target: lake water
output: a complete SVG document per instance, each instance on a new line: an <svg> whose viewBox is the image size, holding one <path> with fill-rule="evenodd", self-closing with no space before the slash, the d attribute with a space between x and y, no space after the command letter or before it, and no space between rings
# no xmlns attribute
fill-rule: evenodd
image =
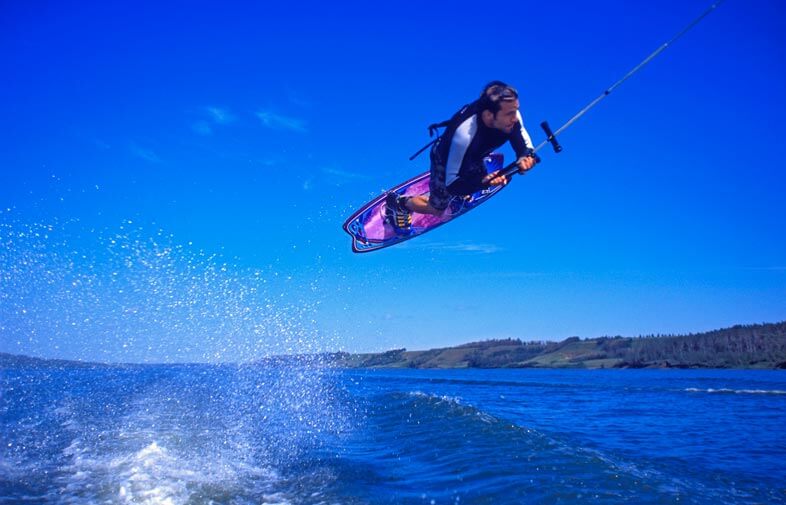
<svg viewBox="0 0 786 505"><path fill-rule="evenodd" d="M786 503L786 373L777 371L657 370L335 370L307 362L292 367L185 365L72 368L0 369L0 503L298 504L651 503Z"/></svg>

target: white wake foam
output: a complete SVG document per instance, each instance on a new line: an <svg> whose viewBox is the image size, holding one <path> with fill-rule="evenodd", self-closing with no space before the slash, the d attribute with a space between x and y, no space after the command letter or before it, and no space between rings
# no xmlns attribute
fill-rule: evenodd
<svg viewBox="0 0 786 505"><path fill-rule="evenodd" d="M786 395L786 391L780 390L745 389L711 388L686 388L685 392L696 393L719 394L749 394L772 395Z"/></svg>

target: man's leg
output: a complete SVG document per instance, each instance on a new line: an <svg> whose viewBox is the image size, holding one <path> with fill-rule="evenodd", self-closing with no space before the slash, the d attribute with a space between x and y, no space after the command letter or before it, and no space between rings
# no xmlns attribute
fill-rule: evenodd
<svg viewBox="0 0 786 505"><path fill-rule="evenodd" d="M429 202L429 198L423 195L408 198L404 204L407 209L413 212L425 214L438 215L442 214L445 210L438 210L431 206Z"/></svg>
<svg viewBox="0 0 786 505"><path fill-rule="evenodd" d="M429 188L429 196L422 195L411 198L406 202L406 207L415 212L440 216L448 206L452 197L449 193L446 186L446 170L444 165L437 159L436 155L432 149Z"/></svg>
<svg viewBox="0 0 786 505"><path fill-rule="evenodd" d="M432 149L430 171L429 192L428 196L422 195L407 197L389 193L386 198L386 218L389 223L393 224L396 229L403 230L408 229L411 222L410 212L440 216L447 207L452 197L445 186L446 175L444 165L437 161Z"/></svg>

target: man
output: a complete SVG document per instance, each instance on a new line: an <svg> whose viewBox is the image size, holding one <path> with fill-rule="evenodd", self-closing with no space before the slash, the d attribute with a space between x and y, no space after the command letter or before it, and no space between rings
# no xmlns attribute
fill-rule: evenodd
<svg viewBox="0 0 786 505"><path fill-rule="evenodd" d="M518 94L515 89L500 81L493 81L484 88L479 99L463 108L444 124L446 129L431 148L430 156L431 160L429 194L410 197L389 193L386 198L386 220L398 231L407 231L411 224L411 212L441 215L453 197L467 196L488 186L508 184L509 180L498 171L487 174L483 159L491 152L506 142L510 143L515 152L520 173L524 173L535 165L532 140L524 127L519 108Z"/></svg>

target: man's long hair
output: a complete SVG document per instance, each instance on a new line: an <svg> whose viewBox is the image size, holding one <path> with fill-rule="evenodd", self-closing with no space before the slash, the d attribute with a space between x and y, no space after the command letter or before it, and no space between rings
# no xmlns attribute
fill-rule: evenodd
<svg viewBox="0 0 786 505"><path fill-rule="evenodd" d="M495 115L501 108L502 102L510 102L518 100L518 93L516 89L501 81L495 80L485 85L478 101L481 111L488 110Z"/></svg>

